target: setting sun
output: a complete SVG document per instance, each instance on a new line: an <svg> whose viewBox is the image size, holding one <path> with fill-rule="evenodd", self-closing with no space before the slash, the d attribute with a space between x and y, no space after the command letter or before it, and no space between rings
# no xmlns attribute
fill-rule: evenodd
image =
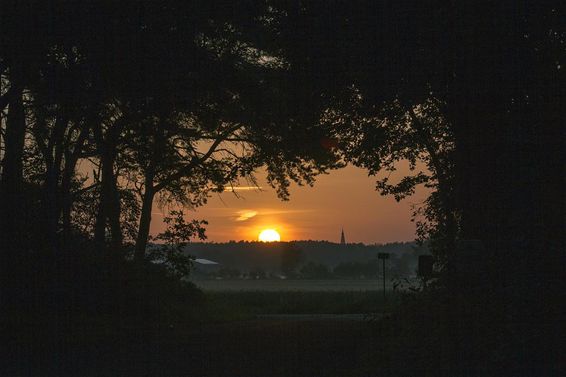
<svg viewBox="0 0 566 377"><path fill-rule="evenodd" d="M272 229L266 229L262 231L261 232L258 237L259 241L266 242L276 242L281 240L279 233L276 230Z"/></svg>

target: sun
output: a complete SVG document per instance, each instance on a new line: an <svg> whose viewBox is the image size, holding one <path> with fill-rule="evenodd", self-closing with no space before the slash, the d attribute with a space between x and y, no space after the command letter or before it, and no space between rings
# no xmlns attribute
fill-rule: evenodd
<svg viewBox="0 0 566 377"><path fill-rule="evenodd" d="M261 231L258 237L258 240L262 242L276 242L280 241L281 238L279 234L276 230L272 229L266 229L262 231Z"/></svg>

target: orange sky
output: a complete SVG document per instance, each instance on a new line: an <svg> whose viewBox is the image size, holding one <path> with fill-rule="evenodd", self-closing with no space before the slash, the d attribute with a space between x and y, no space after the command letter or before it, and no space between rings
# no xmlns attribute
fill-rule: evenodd
<svg viewBox="0 0 566 377"><path fill-rule="evenodd" d="M240 198L229 192L213 195L206 206L187 213L188 217L207 220L209 224L207 228L208 241L221 242L232 240L256 240L260 231L266 228L276 229L280 233L282 241L299 240L326 240L339 243L341 227L344 227L347 242L382 243L397 241L409 241L414 239L415 227L410 221L410 204L421 202L427 197L425 189L419 189L413 197L398 203L391 197L382 197L375 190L375 178L368 176L365 170L350 166L319 177L313 188L307 187L292 186L290 201L284 202L278 199L273 189L266 185L262 175L258 181L263 190L245 189L238 191ZM154 208L152 219L152 235L163 229L161 209ZM398 175L407 169L402 167Z"/></svg>

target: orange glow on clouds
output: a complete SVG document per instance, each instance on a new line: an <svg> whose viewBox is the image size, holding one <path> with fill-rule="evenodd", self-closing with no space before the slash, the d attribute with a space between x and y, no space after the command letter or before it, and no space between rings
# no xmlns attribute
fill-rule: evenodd
<svg viewBox="0 0 566 377"><path fill-rule="evenodd" d="M428 189L419 187L413 196L399 203L391 196L381 196L375 189L375 177L368 177L367 171L349 166L317 178L314 187L292 185L290 201L282 201L276 197L274 190L269 188L265 182L265 174L259 173L259 182L265 189L261 191L246 188L237 196L230 192L212 195L207 205L198 208L194 211L186 211L187 219L204 219L209 221L206 233L210 242L223 242L244 240L256 241L260 232L266 229L274 229L279 233L283 241L304 240L327 240L340 243L340 232L343 227L347 242L379 243L414 240L416 227L410 222L412 210L411 205L422 202L428 194ZM151 225L153 234L163 231L164 227L161 214L155 214ZM399 170L391 175L391 180L397 181L408 172L407 164L399 166ZM156 207L155 212L162 212Z"/></svg>

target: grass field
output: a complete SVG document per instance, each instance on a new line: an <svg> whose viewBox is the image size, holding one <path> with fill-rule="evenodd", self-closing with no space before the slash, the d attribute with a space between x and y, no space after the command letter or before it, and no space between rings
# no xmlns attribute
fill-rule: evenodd
<svg viewBox="0 0 566 377"><path fill-rule="evenodd" d="M264 315L371 314L389 310L401 298L389 290L384 304L382 292L372 288L376 281L290 281L286 280L230 281L210 281L216 289L204 288L203 293L176 290L162 282L164 288L156 292L141 287L140 301L129 300L140 309L130 311L128 305L121 306L120 316L94 315L88 312L68 313L70 317L59 317L59 322L53 323L47 318L37 317L35 322L15 319L17 326L6 326L10 347L9 356L0 361L0 376L131 376L266 376L368 376L382 366L386 345L375 321L317 318L302 320L257 317Z"/></svg>
<svg viewBox="0 0 566 377"><path fill-rule="evenodd" d="M343 279L321 280L308 280L304 279L298 280L267 279L263 280L249 280L239 279L227 280L194 280L193 283L206 292L247 291L267 291L274 292L289 291L312 292L323 292L327 291L340 292L350 292L357 291L362 292L375 291L379 291L383 289L383 284L382 280L378 280ZM386 281L386 289L390 289L390 283Z"/></svg>
<svg viewBox="0 0 566 377"><path fill-rule="evenodd" d="M207 321L228 321L253 319L260 315L303 314L311 315L324 314L366 314L388 312L398 303L400 298L398 294L390 290L386 291L385 302L382 290L378 290L378 281L372 280L206 280L195 282L205 292L205 302L197 314Z"/></svg>

